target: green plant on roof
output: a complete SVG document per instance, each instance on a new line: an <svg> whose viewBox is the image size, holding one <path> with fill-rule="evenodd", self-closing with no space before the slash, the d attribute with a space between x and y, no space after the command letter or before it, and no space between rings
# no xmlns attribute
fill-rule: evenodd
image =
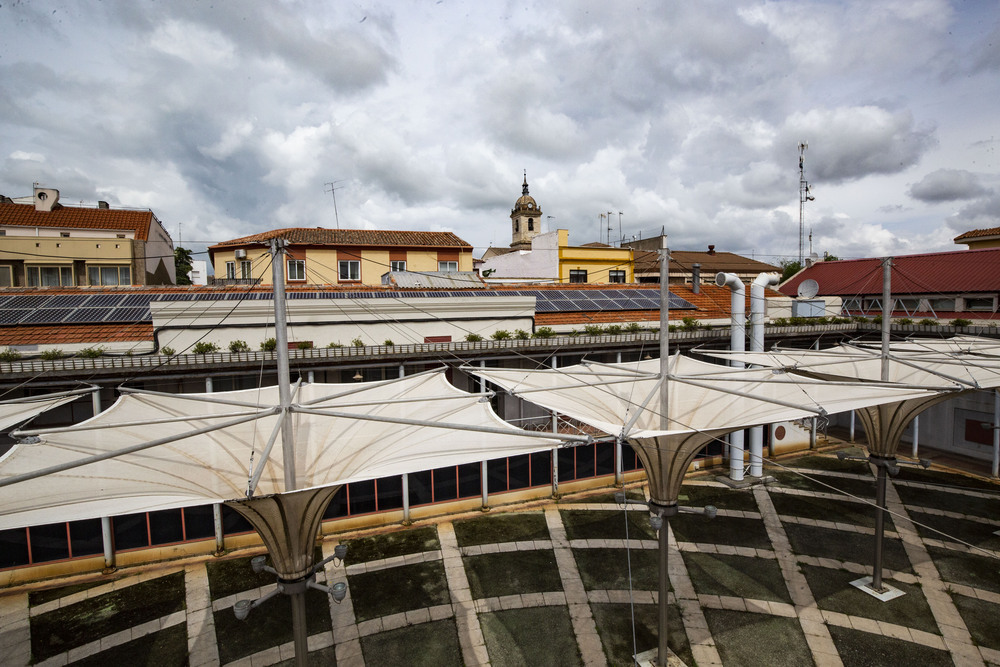
<svg viewBox="0 0 1000 667"><path fill-rule="evenodd" d="M392 347L394 346L394 342L390 339L386 339L383 343L383 346L388 347Z"/></svg>
<svg viewBox="0 0 1000 667"><path fill-rule="evenodd" d="M584 327L585 333L592 336L598 336L604 334L604 327L598 324L589 324Z"/></svg>
<svg viewBox="0 0 1000 667"><path fill-rule="evenodd" d="M919 325L924 326L937 326L938 324L937 320L929 318L922 318L918 323Z"/></svg>
<svg viewBox="0 0 1000 667"><path fill-rule="evenodd" d="M553 337L556 335L554 330L550 327L544 326L536 329L532 337L544 339Z"/></svg>
<svg viewBox="0 0 1000 667"><path fill-rule="evenodd" d="M296 344L296 349L302 350L311 349L313 348L313 341L301 341Z"/></svg>
<svg viewBox="0 0 1000 667"><path fill-rule="evenodd" d="M352 340L352 345L355 347L363 347L365 346L363 341L361 337L357 337Z"/></svg>
<svg viewBox="0 0 1000 667"><path fill-rule="evenodd" d="M694 331L703 327L700 321L693 317L689 316L682 317L681 329L685 331Z"/></svg>
<svg viewBox="0 0 1000 667"><path fill-rule="evenodd" d="M15 361L21 358L21 353L13 348L7 348L7 349L0 351L0 361L7 362Z"/></svg>
<svg viewBox="0 0 1000 667"><path fill-rule="evenodd" d="M162 355L169 356L173 356L177 353L174 348L167 346L161 347L160 354Z"/></svg>
<svg viewBox="0 0 1000 667"><path fill-rule="evenodd" d="M193 354L209 354L219 352L219 346L213 342L201 341L194 344L191 349Z"/></svg>
<svg viewBox="0 0 1000 667"><path fill-rule="evenodd" d="M276 338L272 337L264 340L260 345L260 350L267 352L271 352L275 351L277 347L277 343Z"/></svg>
<svg viewBox="0 0 1000 667"><path fill-rule="evenodd" d="M640 331L642 327L639 323L635 322L630 322L625 326L625 330L630 333L636 333Z"/></svg>
<svg viewBox="0 0 1000 667"><path fill-rule="evenodd" d="M605 332L609 335L618 335L622 333L623 327L617 324L610 324L605 327Z"/></svg>
<svg viewBox="0 0 1000 667"><path fill-rule="evenodd" d="M82 349L76 352L76 356L83 358L96 358L102 356L106 349L102 346L98 346L96 347L90 347Z"/></svg>
<svg viewBox="0 0 1000 667"><path fill-rule="evenodd" d="M470 333L465 336L465 342L481 342L484 340L482 336L478 334L474 333Z"/></svg>
<svg viewBox="0 0 1000 667"><path fill-rule="evenodd" d="M900 318L892 322L898 325L912 325L914 322L912 318Z"/></svg>
<svg viewBox="0 0 1000 667"><path fill-rule="evenodd" d="M250 348L247 342L242 340L234 340L229 343L229 348L230 352L234 353L249 352Z"/></svg>
<svg viewBox="0 0 1000 667"><path fill-rule="evenodd" d="M531 338L531 334L523 329L515 329L514 334L514 338L520 340L525 340Z"/></svg>
<svg viewBox="0 0 1000 667"><path fill-rule="evenodd" d="M59 359L63 357L63 351L60 349L56 349L52 349L44 350L39 355L42 360L55 360Z"/></svg>
<svg viewBox="0 0 1000 667"><path fill-rule="evenodd" d="M331 342L325 347L332 349L338 348L342 348L343 344L339 342Z"/></svg>
<svg viewBox="0 0 1000 667"><path fill-rule="evenodd" d="M491 333L491 338L495 340L507 340L511 338L510 332L506 330L498 330Z"/></svg>
<svg viewBox="0 0 1000 667"><path fill-rule="evenodd" d="M950 321L948 325L955 327L967 327L972 325L972 321L967 319L957 318Z"/></svg>

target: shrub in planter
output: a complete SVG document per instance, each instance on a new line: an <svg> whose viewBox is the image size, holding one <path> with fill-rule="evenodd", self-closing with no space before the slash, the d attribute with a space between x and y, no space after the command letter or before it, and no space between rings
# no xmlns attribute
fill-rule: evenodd
<svg viewBox="0 0 1000 667"><path fill-rule="evenodd" d="M193 354L207 354L219 352L219 348L216 343L202 341L195 344L191 349Z"/></svg>
<svg viewBox="0 0 1000 667"><path fill-rule="evenodd" d="M59 359L63 357L63 353L61 349L50 349L44 351L39 354L40 358L44 360L55 360Z"/></svg>
<svg viewBox="0 0 1000 667"><path fill-rule="evenodd" d="M466 334L465 341L468 342L481 342L484 340L482 336L478 334L472 333Z"/></svg>
<svg viewBox="0 0 1000 667"><path fill-rule="evenodd" d="M950 321L948 325L955 327L967 327L972 325L972 321L967 319L957 318Z"/></svg>
<svg viewBox="0 0 1000 667"><path fill-rule="evenodd" d="M166 356L173 356L177 353L173 348L168 346L163 346L160 351L160 354Z"/></svg>
<svg viewBox="0 0 1000 667"><path fill-rule="evenodd" d="M551 327L544 326L536 329L533 335L533 337L542 339L554 337L556 335L554 331Z"/></svg>
<svg viewBox="0 0 1000 667"><path fill-rule="evenodd" d="M0 361L7 362L15 361L21 358L22 354L18 351L11 348L8 348L0 352Z"/></svg>
<svg viewBox="0 0 1000 667"><path fill-rule="evenodd" d="M495 340L507 340L511 338L510 332L505 330L497 330L491 334L491 338Z"/></svg>
<svg viewBox="0 0 1000 667"><path fill-rule="evenodd" d="M276 350L277 344L276 338L272 337L263 341L260 345L260 350L267 352L272 352Z"/></svg>
<svg viewBox="0 0 1000 667"><path fill-rule="evenodd" d="M228 347L230 352L234 353L247 352L250 350L249 346L247 342L242 340L235 340L230 342Z"/></svg>

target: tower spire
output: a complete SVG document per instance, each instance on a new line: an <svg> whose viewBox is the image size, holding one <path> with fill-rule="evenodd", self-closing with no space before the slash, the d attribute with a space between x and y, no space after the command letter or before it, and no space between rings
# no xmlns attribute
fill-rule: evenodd
<svg viewBox="0 0 1000 667"><path fill-rule="evenodd" d="M526 177L526 169L524 172L524 178L522 190L522 195L528 195L529 191L527 182Z"/></svg>

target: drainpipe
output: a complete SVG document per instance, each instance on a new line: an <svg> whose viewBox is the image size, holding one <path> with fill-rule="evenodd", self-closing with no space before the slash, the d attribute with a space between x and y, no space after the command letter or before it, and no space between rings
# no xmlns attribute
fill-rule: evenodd
<svg viewBox="0 0 1000 667"><path fill-rule="evenodd" d="M779 284L780 280L779 274L773 273L760 273L751 284L750 305L750 351L755 352L762 352L764 348L764 325L766 305L765 294L765 287ZM763 426L756 426L750 429L749 438L750 460L750 469L749 476L754 477L761 477L763 473Z"/></svg>
<svg viewBox="0 0 1000 667"><path fill-rule="evenodd" d="M737 275L730 273L719 272L716 276L716 284L720 287L728 287L731 291L731 351L736 352L744 352L746 348L745 303L745 286ZM730 480L735 481L742 481L744 477L744 450L743 431L739 430L730 434ZM731 360L730 365L735 368L745 368L744 362L736 360Z"/></svg>

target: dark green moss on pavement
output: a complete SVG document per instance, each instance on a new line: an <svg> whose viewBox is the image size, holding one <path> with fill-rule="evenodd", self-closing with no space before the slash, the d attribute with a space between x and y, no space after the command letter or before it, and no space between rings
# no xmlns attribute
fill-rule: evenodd
<svg viewBox="0 0 1000 667"><path fill-rule="evenodd" d="M430 561L369 572L348 575L349 590L358 622L388 615L451 602L443 565L440 561Z"/></svg>
<svg viewBox="0 0 1000 667"><path fill-rule="evenodd" d="M572 549L585 590L629 590L629 557L631 560L632 588L636 590L658 591L658 550L636 549Z"/></svg>
<svg viewBox="0 0 1000 667"><path fill-rule="evenodd" d="M480 614L479 618L492 666L499 667L543 666L548 667L574 667L583 664L568 611L565 606L555 607L550 606L509 610Z"/></svg>
<svg viewBox="0 0 1000 667"><path fill-rule="evenodd" d="M347 542L348 549L346 561L348 565L390 558L427 551L432 551L441 549L435 526L425 526L400 530L388 533L354 539Z"/></svg>
<svg viewBox="0 0 1000 667"><path fill-rule="evenodd" d="M222 609L213 613L220 660L222 664L289 642L293 641L292 624L292 612L290 598L285 595L277 595L252 611L245 621L237 620L231 608ZM320 591L308 590L306 594L306 607L307 629L309 635L331 630L329 610L329 596Z"/></svg>
<svg viewBox="0 0 1000 667"><path fill-rule="evenodd" d="M951 597L970 633L974 642L978 645L1000 651L1000 606L989 602L952 593Z"/></svg>
<svg viewBox="0 0 1000 667"><path fill-rule="evenodd" d="M710 595L731 596L788 603L792 602L779 566L776 560L733 555L681 552L693 585L697 593Z"/></svg>
<svg viewBox="0 0 1000 667"><path fill-rule="evenodd" d="M883 667L887 665L907 665L923 667L952 667L954 664L948 652L915 643L860 631L831 625L829 629L832 638L845 667Z"/></svg>
<svg viewBox="0 0 1000 667"><path fill-rule="evenodd" d="M719 516L711 519L699 514L680 514L670 519L670 525L678 542L703 543L710 543L766 549L773 548L762 520Z"/></svg>
<svg viewBox="0 0 1000 667"><path fill-rule="evenodd" d="M794 553L822 558L828 558L870 566L874 562L875 536L848 531L813 527L798 524L784 523L784 529ZM902 572L911 572L912 568L902 544L901 540L885 537L883 544L883 564L886 569Z"/></svg>
<svg viewBox="0 0 1000 667"><path fill-rule="evenodd" d="M456 626L452 618L438 621L409 626L390 631L362 637L361 642L365 663L369 665L405 665L409 667L463 667L463 660Z"/></svg>
<svg viewBox="0 0 1000 667"><path fill-rule="evenodd" d="M875 529L876 508L872 505L846 500L838 500L781 493L771 493L770 497L779 515L790 516L855 525ZM895 530L891 514L885 513L885 530Z"/></svg>
<svg viewBox="0 0 1000 667"><path fill-rule="evenodd" d="M746 612L716 609L704 609L704 614L723 663L729 665L772 667L797 667L814 664L812 655L797 619Z"/></svg>
<svg viewBox="0 0 1000 667"><path fill-rule="evenodd" d="M755 512L760 511L750 489L731 489L727 487L720 487L704 485L694 485L688 484L681 487L679 502L682 506L701 508L707 505L713 505L720 509L748 511Z"/></svg>
<svg viewBox="0 0 1000 667"><path fill-rule="evenodd" d="M548 549L511 552L491 553L463 558L471 592L474 598L482 598L527 593L562 591L562 584L554 552Z"/></svg>
<svg viewBox="0 0 1000 667"><path fill-rule="evenodd" d="M658 647L658 606L648 604L640 604L633 607L627 604L592 604L591 607L596 626L609 664L614 666L631 667L634 663L631 657L636 653L640 653ZM668 646L687 665L695 665L685 631L679 608L675 605L671 605L669 613ZM633 608L635 622L633 631Z"/></svg>
<svg viewBox="0 0 1000 667"><path fill-rule="evenodd" d="M629 539L656 539L656 534L650 526L648 512L628 510L628 527L626 531L624 511L607 511L567 510L563 509L560 513L568 539L625 539L627 531Z"/></svg>
<svg viewBox="0 0 1000 667"><path fill-rule="evenodd" d="M551 539L543 512L525 512L523 513L508 513L490 514L479 517L457 521L453 523L458 543L460 547L497 543Z"/></svg>
<svg viewBox="0 0 1000 667"><path fill-rule="evenodd" d="M1000 570L997 559L958 551L929 546L927 550L935 564L942 580L946 582L962 584L1000 594Z"/></svg>
<svg viewBox="0 0 1000 667"><path fill-rule="evenodd" d="M155 665L159 667L179 667L188 665L187 626L184 622L117 646L72 663L76 667L106 667L110 665Z"/></svg>

